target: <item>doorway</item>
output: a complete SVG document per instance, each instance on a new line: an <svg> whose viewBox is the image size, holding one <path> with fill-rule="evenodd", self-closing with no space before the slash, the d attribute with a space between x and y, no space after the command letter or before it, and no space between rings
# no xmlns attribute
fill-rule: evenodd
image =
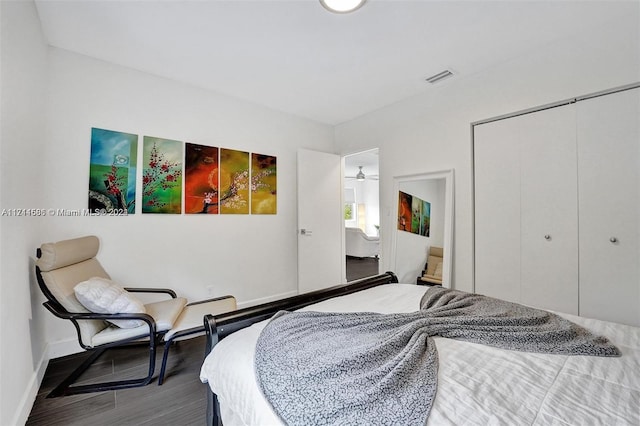
<svg viewBox="0 0 640 426"><path fill-rule="evenodd" d="M343 181L344 197L343 209L345 233L345 267L347 281L352 281L379 273L379 255L380 245L379 236L380 214L379 191L379 149L374 149L344 156L344 177Z"/></svg>

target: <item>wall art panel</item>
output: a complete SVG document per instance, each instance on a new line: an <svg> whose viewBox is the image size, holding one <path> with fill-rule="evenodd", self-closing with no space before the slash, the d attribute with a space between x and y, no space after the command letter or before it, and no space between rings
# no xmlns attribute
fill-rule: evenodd
<svg viewBox="0 0 640 426"><path fill-rule="evenodd" d="M220 189L219 194L220 214L249 214L249 152L220 148Z"/></svg>
<svg viewBox="0 0 640 426"><path fill-rule="evenodd" d="M260 154L252 153L251 160L251 214L277 214L277 164L276 157Z"/></svg>
<svg viewBox="0 0 640 426"><path fill-rule="evenodd" d="M135 213L137 149L138 135L96 128L91 128L91 147L90 162L88 208L93 212L105 211L131 214Z"/></svg>
<svg viewBox="0 0 640 426"><path fill-rule="evenodd" d="M182 171L183 143L178 141L145 136L143 143L143 186L142 213L158 213L181 214L182 190Z"/></svg>
<svg viewBox="0 0 640 426"><path fill-rule="evenodd" d="M412 196L399 190L398 211L398 229L404 231L411 232L412 214Z"/></svg>
<svg viewBox="0 0 640 426"><path fill-rule="evenodd" d="M219 149L215 147L185 143L185 171L184 206L186 214L219 214Z"/></svg>

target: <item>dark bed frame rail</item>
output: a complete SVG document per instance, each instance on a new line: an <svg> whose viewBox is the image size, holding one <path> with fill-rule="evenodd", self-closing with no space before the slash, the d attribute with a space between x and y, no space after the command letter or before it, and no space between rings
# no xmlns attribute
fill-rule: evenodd
<svg viewBox="0 0 640 426"><path fill-rule="evenodd" d="M255 306L216 315L209 314L204 316L204 325L207 338L205 356L209 354L218 342L223 338L238 330L248 327L255 323L268 319L281 310L291 311L332 298L353 293L383 284L398 283L398 278L392 271L386 273L349 283L307 293ZM218 426L222 425L217 397L207 384L207 425Z"/></svg>

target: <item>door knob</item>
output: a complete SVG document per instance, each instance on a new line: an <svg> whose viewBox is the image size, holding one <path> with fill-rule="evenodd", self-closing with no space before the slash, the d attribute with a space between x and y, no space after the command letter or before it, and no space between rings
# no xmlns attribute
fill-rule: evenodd
<svg viewBox="0 0 640 426"><path fill-rule="evenodd" d="M612 237L608 240L612 243L617 243L618 241L619 240L615 237Z"/></svg>
<svg viewBox="0 0 640 426"><path fill-rule="evenodd" d="M549 241L550 239L551 241L551 235L547 234L545 235L544 236L545 240Z"/></svg>

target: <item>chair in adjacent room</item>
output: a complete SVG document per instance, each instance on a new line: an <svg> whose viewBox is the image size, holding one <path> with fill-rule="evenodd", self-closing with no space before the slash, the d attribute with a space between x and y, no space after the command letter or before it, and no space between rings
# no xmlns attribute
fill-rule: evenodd
<svg viewBox="0 0 640 426"><path fill-rule="evenodd" d="M367 257L377 257L379 254L379 237L375 237L369 236L359 228L351 227L345 227L345 251L347 256L362 258Z"/></svg>
<svg viewBox="0 0 640 426"><path fill-rule="evenodd" d="M429 249L427 260L422 276L417 278L417 284L428 285L442 285L443 250L442 247L431 246Z"/></svg>
<svg viewBox="0 0 640 426"><path fill-rule="evenodd" d="M203 318L205 314L226 312L236 309L236 300L232 295L188 304L185 298L178 297L173 290L161 288L124 288L113 282L96 258L100 244L97 236L88 236L52 243L45 243L37 250L36 275L38 283L47 300L43 305L58 318L69 320L74 324L81 347L93 353L51 392L48 397L60 396L144 386L151 382L155 371L156 345L164 343L162 366L158 379L158 385L163 383L168 354L172 343L177 340L196 336L204 333ZM107 349L143 343L149 350L148 375L140 378L72 386L80 377ZM135 293L160 293L162 300L144 304L136 298Z"/></svg>

